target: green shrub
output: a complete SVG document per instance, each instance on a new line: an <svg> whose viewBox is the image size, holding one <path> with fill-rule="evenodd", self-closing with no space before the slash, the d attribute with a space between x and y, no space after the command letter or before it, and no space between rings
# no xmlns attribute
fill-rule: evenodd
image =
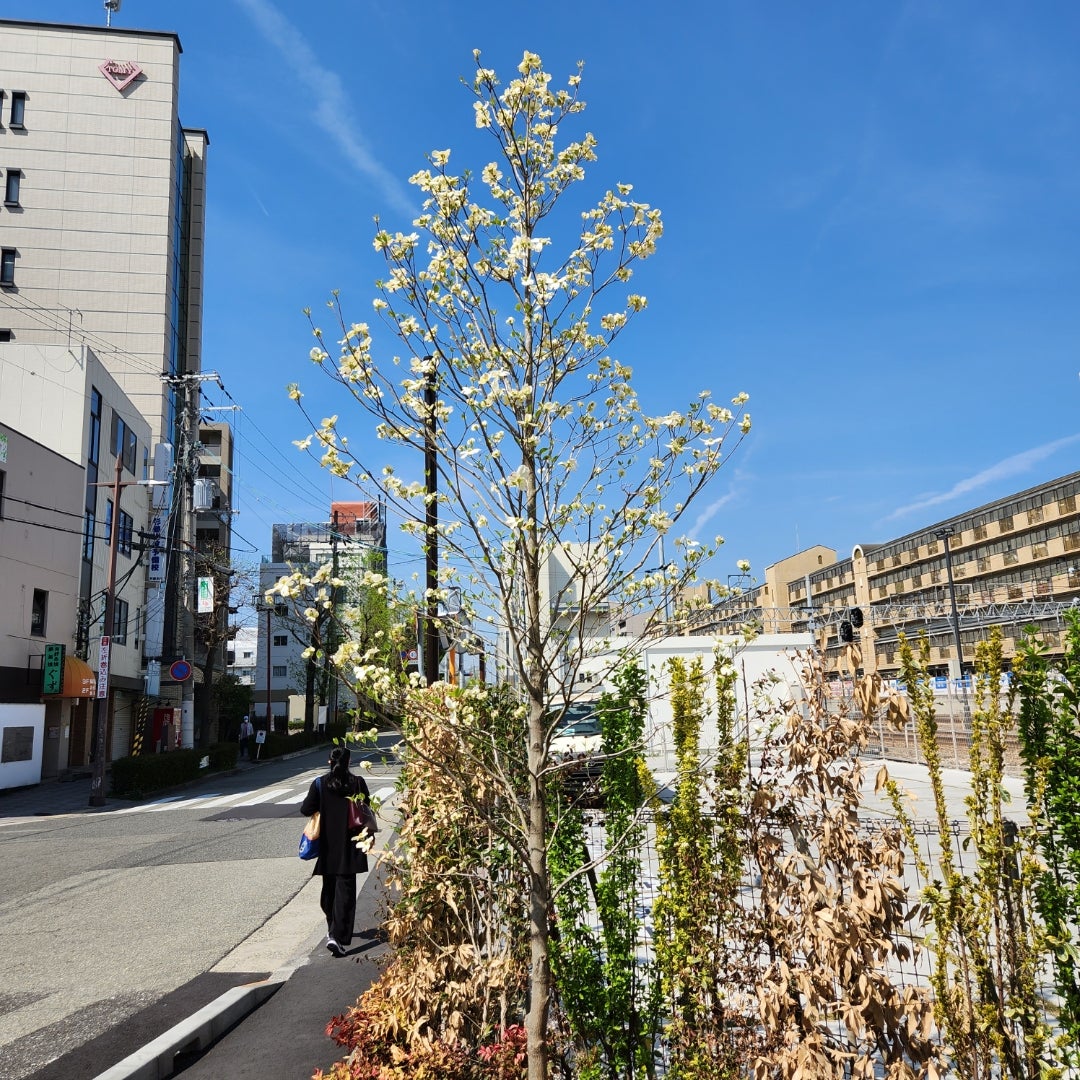
<svg viewBox="0 0 1080 1080"><path fill-rule="evenodd" d="M328 725L324 730L311 732L300 730L289 733L268 732L264 743L258 753L259 760L277 757L312 747L329 743L336 739L344 739L347 729L344 723Z"/></svg>
<svg viewBox="0 0 1080 1080"><path fill-rule="evenodd" d="M205 751L198 749L171 751L163 754L143 755L115 760L111 767L112 795L129 798L139 798L180 785L200 776L200 762L207 756Z"/></svg>
<svg viewBox="0 0 1080 1080"><path fill-rule="evenodd" d="M235 742L222 742L211 746L208 751L209 761L209 771L214 772L223 772L235 769L238 757L239 747Z"/></svg>

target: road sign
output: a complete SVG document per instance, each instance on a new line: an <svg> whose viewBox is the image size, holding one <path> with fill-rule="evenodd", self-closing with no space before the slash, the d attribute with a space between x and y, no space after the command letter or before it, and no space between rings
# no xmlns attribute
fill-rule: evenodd
<svg viewBox="0 0 1080 1080"><path fill-rule="evenodd" d="M111 637L104 635L100 638L99 660L97 678L96 698L103 699L108 696L108 687Z"/></svg>
<svg viewBox="0 0 1080 1080"><path fill-rule="evenodd" d="M173 679L181 682L186 680L192 675L192 668L190 663L185 660L176 660L170 667L170 674Z"/></svg>

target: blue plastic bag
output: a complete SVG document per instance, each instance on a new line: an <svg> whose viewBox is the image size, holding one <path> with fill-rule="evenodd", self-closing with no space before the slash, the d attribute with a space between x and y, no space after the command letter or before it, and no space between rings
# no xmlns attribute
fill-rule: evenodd
<svg viewBox="0 0 1080 1080"><path fill-rule="evenodd" d="M316 811L309 819L305 826L300 839L298 850L299 859L307 861L317 858L319 853L319 839L321 828L321 816L320 811ZM315 782L321 793L320 777Z"/></svg>

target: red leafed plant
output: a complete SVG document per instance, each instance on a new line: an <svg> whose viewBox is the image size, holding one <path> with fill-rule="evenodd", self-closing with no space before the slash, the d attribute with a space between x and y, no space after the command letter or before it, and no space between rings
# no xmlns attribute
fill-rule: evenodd
<svg viewBox="0 0 1080 1080"><path fill-rule="evenodd" d="M524 1025L516 1024L503 1029L500 1039L495 1042L478 1048L477 1054L487 1066L483 1071L485 1077L489 1077L493 1080L519 1080L526 1075L527 1057L527 1034Z"/></svg>

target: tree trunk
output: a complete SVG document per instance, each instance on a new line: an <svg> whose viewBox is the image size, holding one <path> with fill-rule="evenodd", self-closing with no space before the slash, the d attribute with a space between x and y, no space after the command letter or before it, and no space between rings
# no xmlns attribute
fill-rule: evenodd
<svg viewBox="0 0 1080 1080"><path fill-rule="evenodd" d="M528 1046L528 1080L547 1080L549 1051L547 1040L551 986L549 938L550 882L548 871L546 848L546 808L541 770L543 763L544 711L540 702L532 701L530 710L529 731L529 839L530 907L530 958L529 1001L526 1023Z"/></svg>
<svg viewBox="0 0 1080 1080"><path fill-rule="evenodd" d="M194 700L195 708L198 719L198 736L197 743L198 747L204 749L210 746L211 721L212 689L216 665L216 647L208 650L207 659L201 670L203 677L202 685L194 687Z"/></svg>

